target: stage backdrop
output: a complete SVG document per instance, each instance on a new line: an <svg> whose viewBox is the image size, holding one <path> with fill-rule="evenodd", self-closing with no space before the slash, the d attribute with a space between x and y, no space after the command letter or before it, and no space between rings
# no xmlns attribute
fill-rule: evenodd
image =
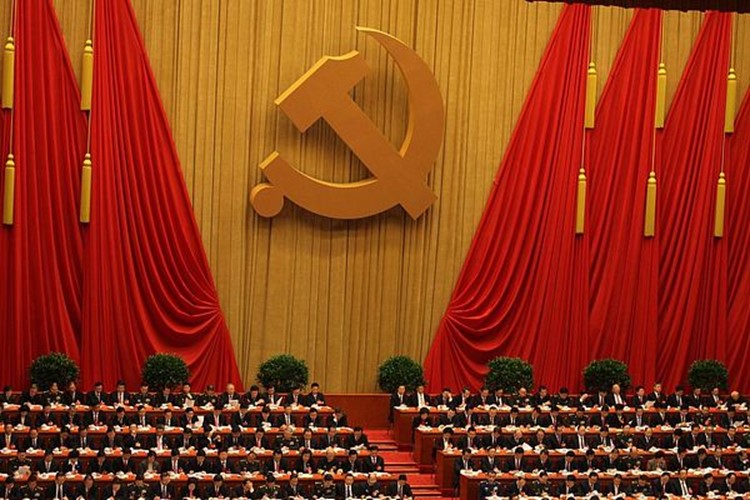
<svg viewBox="0 0 750 500"><path fill-rule="evenodd" d="M562 8L557 4L517 2L470 2L434 0L353 0L248 2L243 0L197 0L190 2L135 0L133 4L171 127L208 258L245 382L251 382L260 361L274 353L286 350L309 360L312 376L331 390L374 390L377 364L387 356L401 352L423 360L447 304L488 197L498 166L545 47ZM249 189L262 179L256 165L276 148L308 174L338 182L369 175L326 125L318 123L302 136L275 107L272 101L324 54L337 55L357 47L374 68L372 76L354 89L354 99L395 144L403 139L406 120L406 93L398 73L382 49L353 30L357 24L389 31L415 48L434 70L447 104L447 125L443 147L429 182L440 198L425 216L414 222L399 209L363 221L337 222L313 216L289 204L273 221L258 218L248 204ZM664 59L669 69L668 99L670 103L703 17L698 13L670 13L665 18ZM594 8L593 44L602 87L633 13L615 8ZM80 77L81 49L86 36L88 0L54 0L76 73ZM746 15L737 21L738 54L750 54L750 20ZM750 67L748 57L737 60L741 93L746 89Z"/></svg>

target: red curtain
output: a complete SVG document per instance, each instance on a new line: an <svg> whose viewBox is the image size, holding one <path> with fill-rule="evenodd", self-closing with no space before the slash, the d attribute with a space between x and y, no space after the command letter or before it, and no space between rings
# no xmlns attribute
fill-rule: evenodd
<svg viewBox="0 0 750 500"><path fill-rule="evenodd" d="M590 359L612 357L626 361L637 384L661 380L670 388L684 380L691 361L712 357L729 362L735 387L750 391L750 371L745 366L748 339L750 274L746 221L750 219L750 205L738 194L730 198L727 238L717 239L713 235L716 187L722 159L723 125L730 36L730 14L707 13L673 101L664 131L656 135L656 169L658 183L656 239L643 237L646 184L651 162L660 25L660 12L638 11L624 40L599 103L596 128L588 134L588 179L587 232L581 239L573 235L575 176L580 157L583 77L588 21L581 6L567 6L551 39L526 102L451 299L424 365L431 389L480 385L488 359L500 355L524 357L534 366L536 383L581 388L581 369ZM732 164L738 171L748 164L748 142L744 110L732 148ZM732 347L740 341L738 352L728 353L727 244L731 244L730 292ZM745 194L750 176L745 168L729 186Z"/></svg>
<svg viewBox="0 0 750 500"><path fill-rule="evenodd" d="M0 227L0 321L3 333L2 361L0 365L0 380L19 389L27 383L27 368L36 356L52 351L64 352L79 360L78 338L81 322L82 242L78 219L80 168L85 146L86 126L75 79L51 0L16 2L16 25L15 108L13 112L13 149L16 165L14 225ZM3 109L2 148L3 165L7 156L11 121L9 111ZM0 175L0 194L3 181Z"/></svg>
<svg viewBox="0 0 750 500"><path fill-rule="evenodd" d="M660 181L657 213L660 242L657 377L669 387L684 381L689 365L694 359L711 358L726 360L727 334L727 240L713 237L716 189L721 166L727 70L729 66L731 13L707 13L670 108L663 134L663 145L657 170ZM748 379L734 381L748 388Z"/></svg>
<svg viewBox="0 0 750 500"><path fill-rule="evenodd" d="M82 350L84 381L86 387L97 378L110 387L121 376L133 387L140 382L139 368L147 356L156 352L173 352L183 357L189 365L192 382L201 390L208 382L222 385L230 381L242 386L227 327L220 306L163 106L147 58L134 13L128 0L97 1L95 24L95 58L91 142L93 165L92 219L85 238Z"/></svg>
<svg viewBox="0 0 750 500"><path fill-rule="evenodd" d="M499 354L517 355L534 364L536 380L552 381L577 380L588 352L586 335L588 300L588 259L585 246L587 236L578 237L574 235L577 173L581 165L585 79L589 47L590 11L588 6L574 5L565 7L550 40L516 126L450 302L425 362L425 371L431 390L446 386L455 388L465 384L476 387L481 383L487 361Z"/></svg>
<svg viewBox="0 0 750 500"><path fill-rule="evenodd" d="M652 239L643 237L647 181L652 160L656 87L662 11L654 9L636 11L614 63L598 104L595 129L590 133L589 173L590 187L590 202L587 208L590 233L590 312L589 325L591 344L586 356L595 359L612 357L626 362L635 381L651 384L655 377L657 342L656 318L658 270L658 236Z"/></svg>
<svg viewBox="0 0 750 500"><path fill-rule="evenodd" d="M750 343L750 93L747 93L736 120L735 131L728 143L728 150L726 172L728 181L727 188L726 235L728 246L728 307L729 311L728 330L728 341L731 348L726 351L731 381L743 381L746 392L750 384Z"/></svg>

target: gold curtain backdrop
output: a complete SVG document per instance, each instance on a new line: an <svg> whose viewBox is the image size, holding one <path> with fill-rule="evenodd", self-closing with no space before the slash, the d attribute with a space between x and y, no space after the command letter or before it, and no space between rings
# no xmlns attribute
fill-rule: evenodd
<svg viewBox="0 0 750 500"><path fill-rule="evenodd" d="M289 352L308 360L313 378L329 391L375 391L378 363L397 352L423 359L447 303L529 85L562 5L509 0L132 0L168 116L244 380L251 384L260 361L277 352ZM325 123L318 123L303 135L274 107L273 100L323 55L338 55L358 48L373 68L373 74L355 88L354 99L395 144L402 143L407 113L405 89L396 68L383 49L353 28L359 25L385 30L413 46L434 70L447 106L447 122L442 149L429 180L439 199L426 215L414 222L399 208L366 220L343 222L316 217L289 203L273 221L259 218L249 205L249 190L262 179L257 165L276 148L301 170L318 178L341 182L364 178L368 172ZM666 15L664 57L669 72L668 99L672 97L703 15L671 12ZM593 49L601 89L632 14L624 9L595 7ZM89 0L54 0L74 66L79 76L89 11ZM750 63L750 16L737 16L736 66L742 94L747 88ZM3 26L7 26L11 1L5 0Z"/></svg>

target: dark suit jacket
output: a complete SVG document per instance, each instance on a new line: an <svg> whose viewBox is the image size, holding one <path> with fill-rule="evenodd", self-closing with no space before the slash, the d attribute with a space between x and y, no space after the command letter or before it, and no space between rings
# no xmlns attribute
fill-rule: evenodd
<svg viewBox="0 0 750 500"><path fill-rule="evenodd" d="M176 498L175 487L171 484L166 485L167 496L165 497L163 494L162 486L160 482L156 482L150 486L149 491L152 497L169 498Z"/></svg>

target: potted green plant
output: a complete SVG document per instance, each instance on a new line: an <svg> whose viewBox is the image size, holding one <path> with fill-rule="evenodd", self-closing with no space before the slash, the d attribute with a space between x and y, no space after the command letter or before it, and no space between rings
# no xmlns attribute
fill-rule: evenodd
<svg viewBox="0 0 750 500"><path fill-rule="evenodd" d="M705 391L709 391L716 387L725 390L729 387L728 372L726 367L722 362L712 359L704 359L702 360L695 360L691 365L688 372L688 380L690 385L694 388L699 388Z"/></svg>
<svg viewBox="0 0 750 500"><path fill-rule="evenodd" d="M493 391L498 389L502 389L507 393L513 393L522 387L531 390L533 386L533 368L529 363L522 359L517 357L496 357L487 364L488 370L484 383L486 387Z"/></svg>
<svg viewBox="0 0 750 500"><path fill-rule="evenodd" d="M400 385L404 385L409 391L413 390L419 385L424 383L424 375L422 366L410 357L401 355L397 355L384 360L379 367L378 376L378 381L379 387L384 391L390 393L395 391Z"/></svg>
<svg viewBox="0 0 750 500"><path fill-rule="evenodd" d="M609 391L614 384L618 384L623 392L630 386L631 378L629 374L627 365L621 361L613 359L592 360L584 369L583 372L584 384L588 392L592 393L600 391Z"/></svg>
<svg viewBox="0 0 750 500"><path fill-rule="evenodd" d="M80 370L76 362L64 353L56 352L38 356L31 364L29 370L31 382L37 385L40 390L44 391L48 389L53 382L56 382L61 389L66 387L68 383L77 379L79 375Z"/></svg>
<svg viewBox="0 0 750 500"><path fill-rule="evenodd" d="M152 388L161 389L165 387L171 387L182 384L189 381L189 370L184 360L175 354L167 353L158 353L148 357L145 362L142 368L142 380Z"/></svg>
<svg viewBox="0 0 750 500"><path fill-rule="evenodd" d="M297 358L289 354L279 354L269 358L260 365L259 370L256 376L258 382L265 387L273 386L277 392L289 392L295 388L302 388L307 385L309 377L309 370L305 361Z"/></svg>

